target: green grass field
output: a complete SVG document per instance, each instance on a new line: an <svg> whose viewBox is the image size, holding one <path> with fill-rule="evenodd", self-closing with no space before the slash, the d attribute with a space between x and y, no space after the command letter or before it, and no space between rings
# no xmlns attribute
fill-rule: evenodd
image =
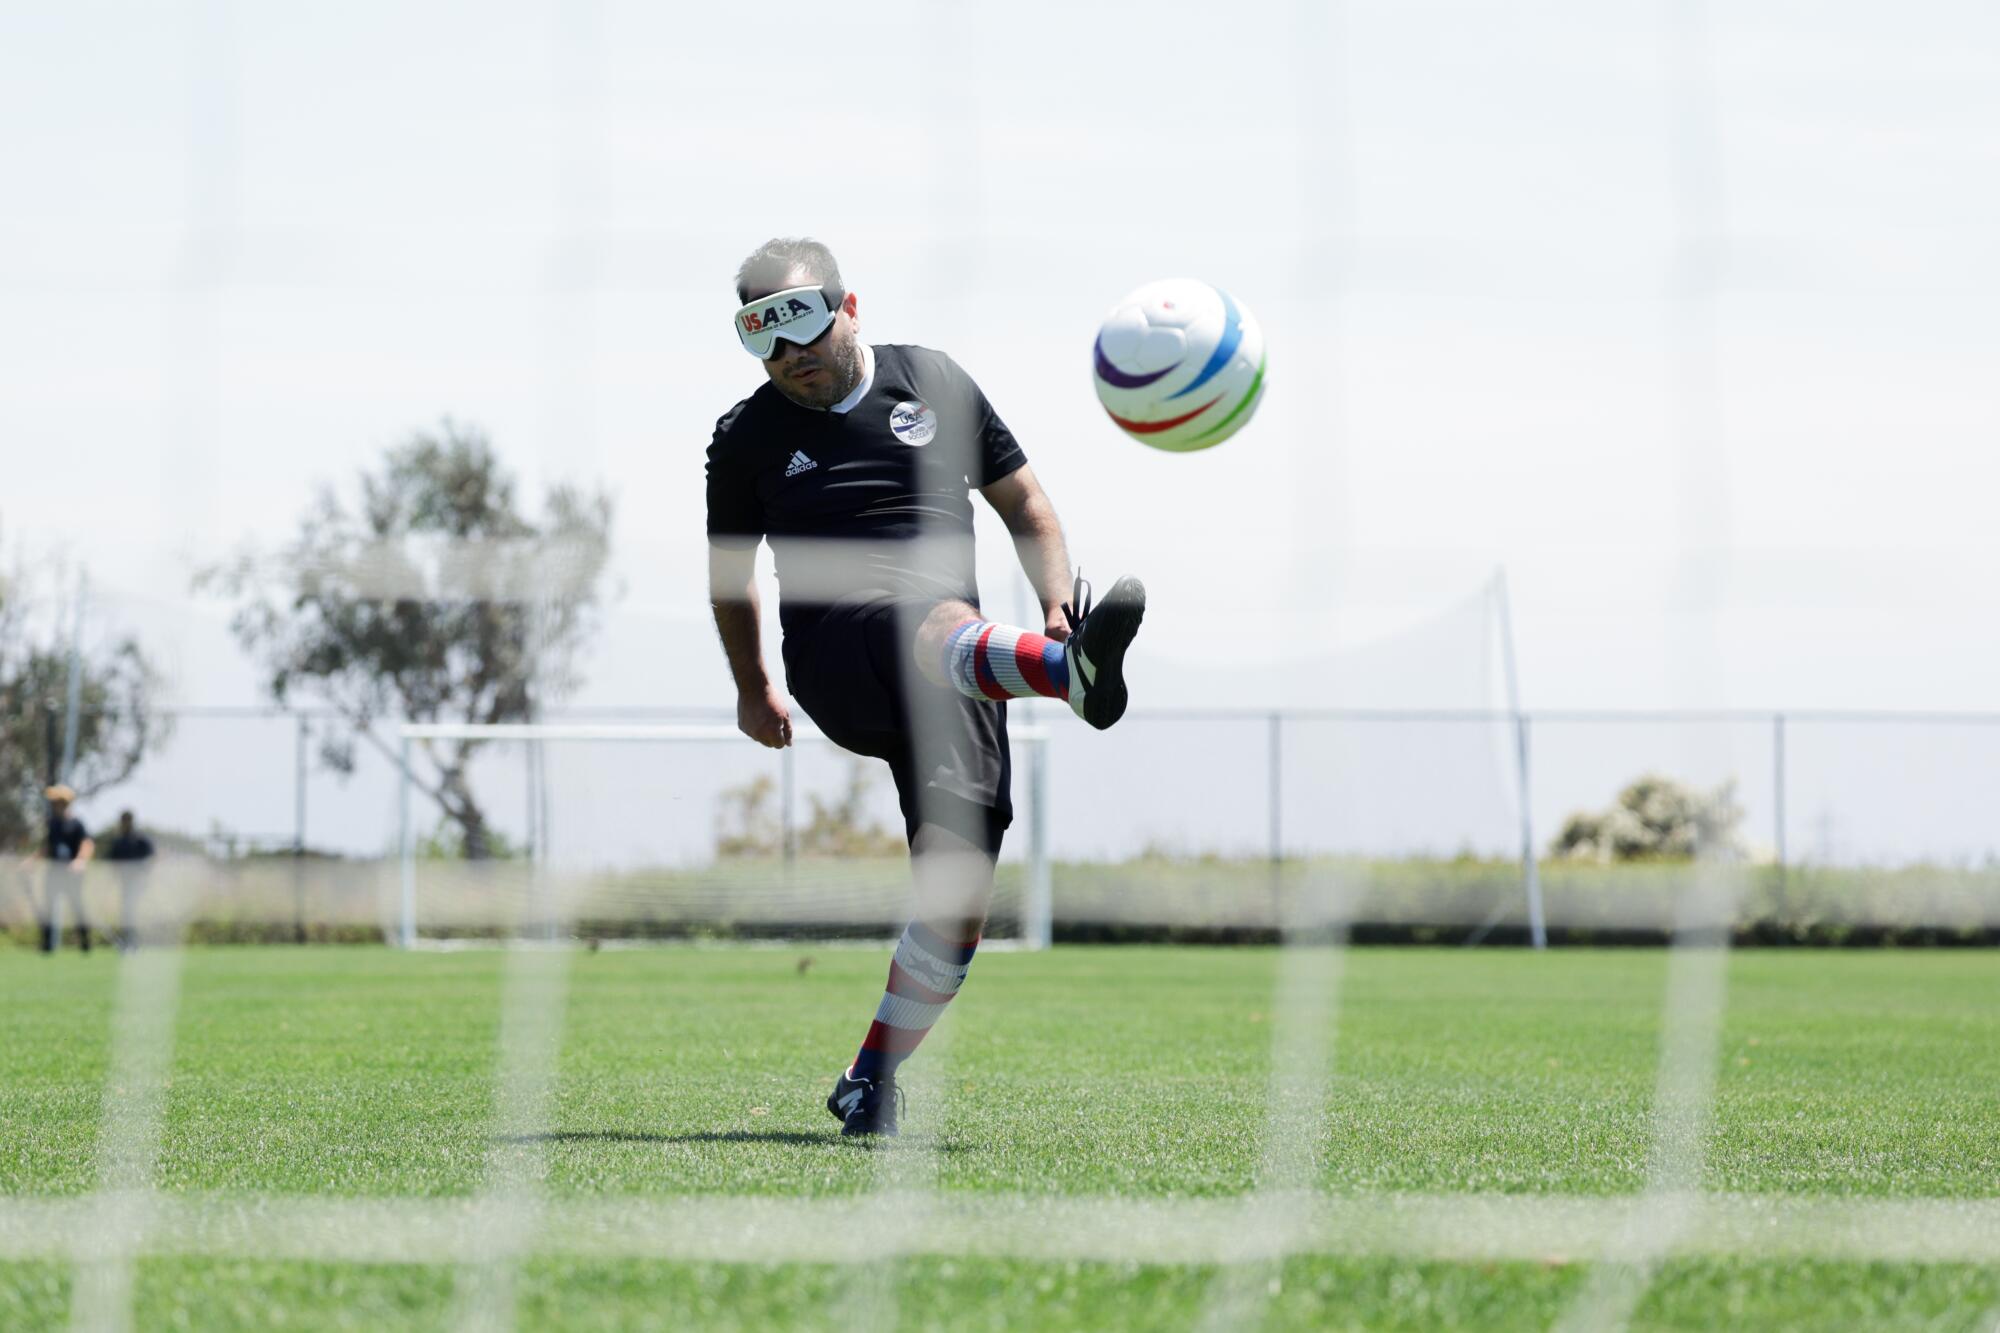
<svg viewBox="0 0 2000 1333"><path fill-rule="evenodd" d="M1278 956L1274 950L1086 949L982 956L950 1019L910 1066L907 1135L886 1152L841 1141L821 1101L869 1018L886 963L882 951L768 949L577 953L570 961L557 1086L547 1134L496 1146L493 1116L504 956L245 947L187 954L155 1182L168 1196L216 1207L241 1198L456 1201L479 1194L490 1163L524 1153L557 1203L822 1201L829 1228L864 1228L872 1191L934 1191L955 1202L1056 1197L1187 1209L1252 1191L1262 1159ZM1615 1199L1645 1186L1667 961L1663 952L1353 950L1345 957L1318 1173L1329 1198L1497 1196L1503 1201ZM1233 1270L1212 1262L1148 1262L1144 1231L1105 1239L1122 1259L979 1252L977 1244L875 1262L708 1262L541 1246L521 1263L512 1291L521 1326L1190 1327L1221 1313L1275 1327L1548 1327L1570 1310L1593 1268L1562 1253L1462 1262L1376 1250L1295 1254L1254 1270L1248 1303L1218 1304ZM2000 1195L2000 953L1775 951L1733 957L1703 1184L1714 1193L1799 1200L1990 1200ZM34 1211L97 1187L116 960L0 955L0 1206L0 1328L66 1326L76 1269L22 1237ZM1706 1253L1666 1257L1636 1305L1637 1327L1993 1329L2000 1320L2000 1264ZM456 1269L448 1262L323 1261L201 1251L147 1255L131 1288L140 1328L424 1328L453 1322Z"/></svg>

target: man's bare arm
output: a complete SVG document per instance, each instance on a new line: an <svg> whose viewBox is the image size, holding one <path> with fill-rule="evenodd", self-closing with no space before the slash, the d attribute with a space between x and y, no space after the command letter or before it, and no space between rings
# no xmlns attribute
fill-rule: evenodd
<svg viewBox="0 0 2000 1333"><path fill-rule="evenodd" d="M1068 638L1068 625L1059 608L1070 595L1071 567L1065 540L1055 508L1030 467L1025 465L1006 477L981 488L981 493L1012 533L1019 559L1042 604L1047 636L1059 640Z"/></svg>
<svg viewBox="0 0 2000 1333"><path fill-rule="evenodd" d="M790 713L765 669L761 641L761 604L755 577L755 546L746 550L710 545L709 558L712 611L736 689L739 730L770 748L783 748L791 742Z"/></svg>

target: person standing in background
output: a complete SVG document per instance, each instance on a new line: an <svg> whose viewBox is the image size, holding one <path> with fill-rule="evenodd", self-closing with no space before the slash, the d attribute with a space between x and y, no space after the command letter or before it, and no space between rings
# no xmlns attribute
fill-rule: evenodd
<svg viewBox="0 0 2000 1333"><path fill-rule="evenodd" d="M66 897L74 911L81 951L90 952L90 933L82 902L81 887L83 875L94 855L95 845L81 821L69 813L76 793L67 785L57 784L44 789L48 808L43 846L45 895L41 947L44 952L53 953L61 946L61 901Z"/></svg>
<svg viewBox="0 0 2000 1333"><path fill-rule="evenodd" d="M155 848L152 841L136 830L134 812L128 809L120 812L117 830L107 848L105 859L113 863L118 873L120 896L120 927L116 943L122 952L130 952L138 948L139 938L137 915L139 897L145 886Z"/></svg>

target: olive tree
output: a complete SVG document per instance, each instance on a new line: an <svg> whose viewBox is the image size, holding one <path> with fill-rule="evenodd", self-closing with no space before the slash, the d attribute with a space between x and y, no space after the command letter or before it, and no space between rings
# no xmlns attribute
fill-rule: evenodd
<svg viewBox="0 0 2000 1333"><path fill-rule="evenodd" d="M358 739L398 760L378 728L385 718L422 723L526 722L578 684L577 653L595 629L613 511L609 496L564 485L549 489L537 517L524 512L514 481L481 431L447 422L389 449L377 469L363 472L350 492L323 485L302 516L298 537L272 561L249 554L202 574L197 582L235 600L231 631L262 668L269 695L281 705L312 701L339 719L321 738L320 760L335 771L351 771ZM496 838L467 774L479 741L429 741L416 748L410 779L438 808L467 858L481 859L495 851Z"/></svg>

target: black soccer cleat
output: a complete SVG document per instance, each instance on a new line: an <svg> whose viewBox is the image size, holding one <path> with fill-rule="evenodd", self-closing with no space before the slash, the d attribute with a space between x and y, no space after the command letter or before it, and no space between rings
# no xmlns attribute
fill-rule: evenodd
<svg viewBox="0 0 2000 1333"><path fill-rule="evenodd" d="M902 1102L902 1094L892 1077L879 1080L856 1079L843 1071L827 1101L828 1111L843 1122L842 1136L873 1136L892 1137L898 1135L898 1117Z"/></svg>
<svg viewBox="0 0 2000 1333"><path fill-rule="evenodd" d="M1120 578L1101 603L1092 604L1090 589L1079 571L1074 584L1072 601L1062 607L1072 629L1066 645L1069 676L1069 701L1076 714L1096 729L1108 729L1122 717L1129 701L1123 671L1124 656L1144 617L1146 597L1144 586L1136 577Z"/></svg>

